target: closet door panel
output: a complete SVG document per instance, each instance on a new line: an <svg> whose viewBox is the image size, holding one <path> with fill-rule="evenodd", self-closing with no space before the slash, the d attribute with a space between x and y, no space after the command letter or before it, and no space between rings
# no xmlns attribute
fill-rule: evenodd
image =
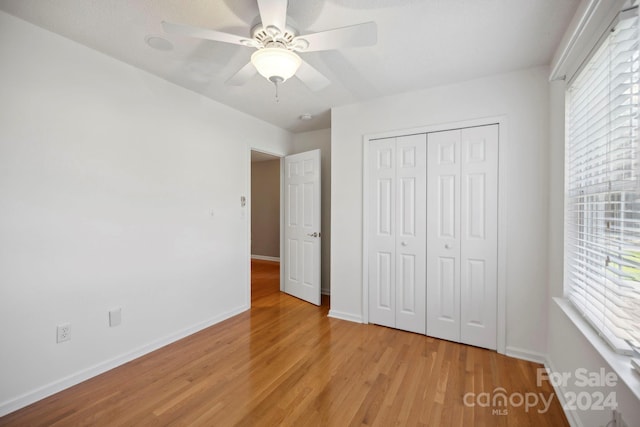
<svg viewBox="0 0 640 427"><path fill-rule="evenodd" d="M455 130L428 134L427 151L427 169L428 173L427 186L427 319L426 331L427 335L454 341L460 341L460 172L460 130Z"/></svg>
<svg viewBox="0 0 640 427"><path fill-rule="evenodd" d="M396 212L397 230L395 251L396 255L396 328L424 334L425 330L426 255L426 225L425 221L426 213L426 134L397 137L396 150L396 169L397 185Z"/></svg>
<svg viewBox="0 0 640 427"><path fill-rule="evenodd" d="M369 308L370 322L395 328L395 316L396 296L395 287L396 265L395 245L396 231L396 185L395 172L396 162L395 139L384 139L370 142L369 163L370 178L369 183L369 239L368 262L369 288Z"/></svg>
<svg viewBox="0 0 640 427"><path fill-rule="evenodd" d="M497 219L498 197L498 125L493 125L465 129L461 130L461 241L461 342L495 350L497 346L496 332L497 292Z"/></svg>

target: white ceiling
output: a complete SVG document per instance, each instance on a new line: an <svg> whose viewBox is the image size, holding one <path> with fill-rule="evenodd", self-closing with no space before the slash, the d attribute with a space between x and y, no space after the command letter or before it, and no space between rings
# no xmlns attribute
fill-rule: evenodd
<svg viewBox="0 0 640 427"><path fill-rule="evenodd" d="M289 0L288 24L298 29L301 34L372 21L378 25L378 42L376 46L333 51L302 53L301 57L331 79L331 85L318 92L312 92L294 77L280 86L280 102L275 101L273 85L258 74L242 87L227 86L223 83L249 61L253 48L164 34L160 24L162 20L193 25L247 36L258 15L256 0L0 0L0 9L11 14L263 120L293 132L330 127L330 108L374 98L549 63L554 51L580 0ZM146 44L145 37L158 34L175 44L172 51L154 50ZM305 121L297 119L303 113L313 114L313 119Z"/></svg>

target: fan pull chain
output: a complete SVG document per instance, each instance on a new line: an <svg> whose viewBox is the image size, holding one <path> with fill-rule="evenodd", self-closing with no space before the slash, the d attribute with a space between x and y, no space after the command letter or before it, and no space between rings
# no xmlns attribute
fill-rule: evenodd
<svg viewBox="0 0 640 427"><path fill-rule="evenodd" d="M278 85L278 84L283 82L285 80L281 77L277 76L273 76L268 79L275 84L275 96L276 102L280 103L279 102Z"/></svg>

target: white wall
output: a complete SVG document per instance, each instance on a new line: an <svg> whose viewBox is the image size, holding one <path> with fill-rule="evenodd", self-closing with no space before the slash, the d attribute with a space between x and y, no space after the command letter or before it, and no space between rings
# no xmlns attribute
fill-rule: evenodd
<svg viewBox="0 0 640 427"><path fill-rule="evenodd" d="M331 252L331 129L322 129L320 130L299 133L293 135L292 153L298 153L317 149L321 149L321 201L322 205L321 214L322 218L321 223L322 232L321 243L321 256L322 260L321 279L322 294L330 294Z"/></svg>
<svg viewBox="0 0 640 427"><path fill-rule="evenodd" d="M248 216L240 206L240 197L248 193L249 145L282 154L289 153L291 134L0 12L0 279L0 409L4 413L240 311L248 309ZM56 324L70 321L72 341L56 345ZM109 329L107 311L116 306L122 307L122 326Z"/></svg>
<svg viewBox="0 0 640 427"><path fill-rule="evenodd" d="M367 102L333 109L331 142L332 156L332 223L331 272L332 315L357 320L362 319L362 163L363 135L373 133L506 115L506 151L507 257L506 274L507 294L506 321L507 325L506 338L507 351L542 359L546 349L547 291L545 284L547 278L548 138L548 98L547 67L540 67L466 82L383 98Z"/></svg>

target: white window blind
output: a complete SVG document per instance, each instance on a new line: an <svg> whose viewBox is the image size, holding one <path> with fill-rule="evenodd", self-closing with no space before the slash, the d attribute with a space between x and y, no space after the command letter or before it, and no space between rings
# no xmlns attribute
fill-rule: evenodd
<svg viewBox="0 0 640 427"><path fill-rule="evenodd" d="M638 119L640 72L637 8L622 13L569 85L567 91L567 129L565 177L566 225L567 229L565 251L566 275L565 291L568 297L603 337L618 352L630 354L632 348L640 346L640 159Z"/></svg>

